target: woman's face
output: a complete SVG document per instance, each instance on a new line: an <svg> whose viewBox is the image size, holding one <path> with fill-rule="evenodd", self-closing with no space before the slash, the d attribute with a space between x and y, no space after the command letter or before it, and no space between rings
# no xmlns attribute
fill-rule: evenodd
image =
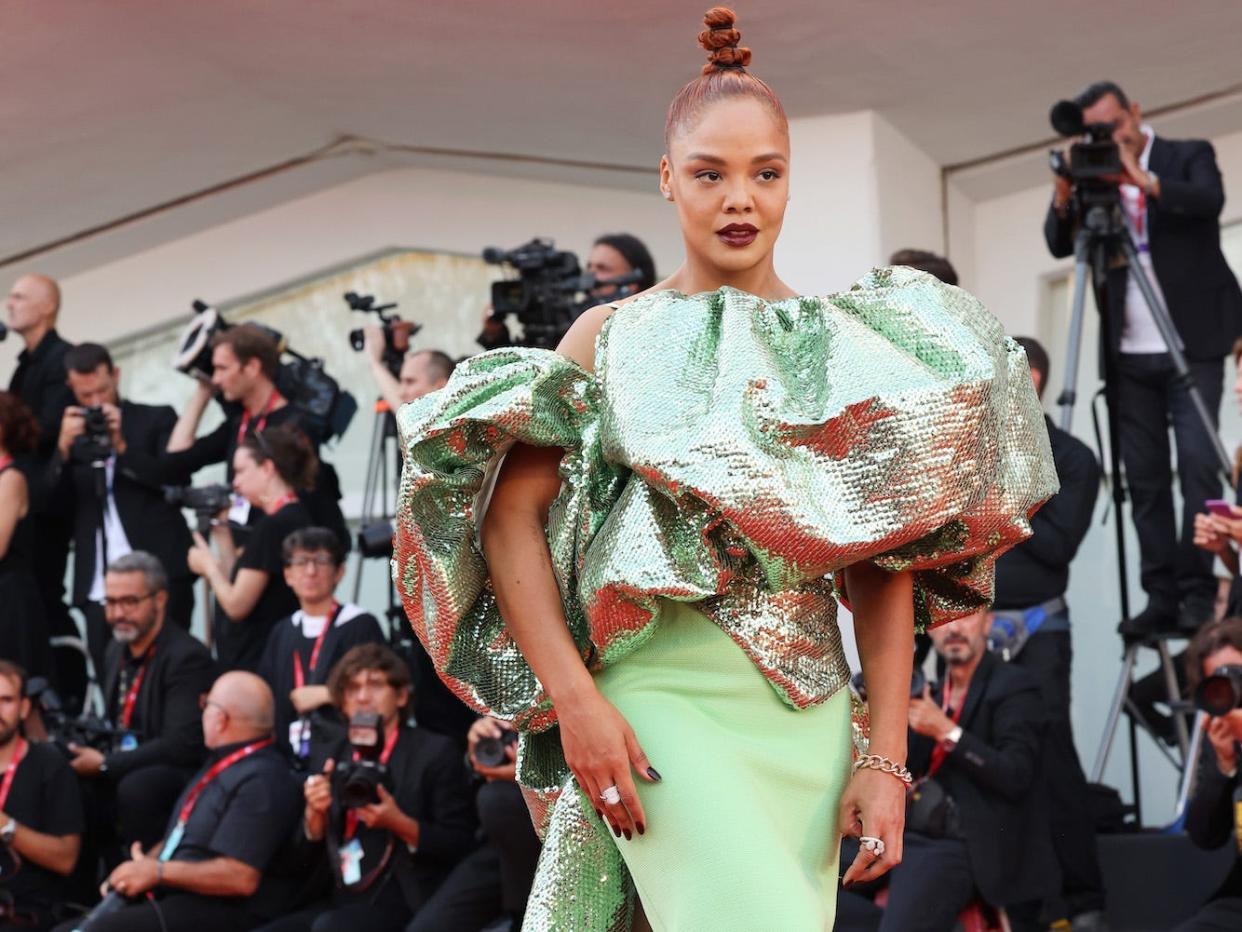
<svg viewBox="0 0 1242 932"><path fill-rule="evenodd" d="M243 446L236 450L233 460L234 474L232 484L234 492L244 498L256 507L262 507L268 493L274 471L272 462L268 460L258 464L250 451Z"/></svg>
<svg viewBox="0 0 1242 932"><path fill-rule="evenodd" d="M724 272L737 273L753 268L769 258L781 228L788 198L789 136L764 104L749 96L720 100L701 113L695 124L676 133L661 164L661 188L676 204L687 251Z"/></svg>

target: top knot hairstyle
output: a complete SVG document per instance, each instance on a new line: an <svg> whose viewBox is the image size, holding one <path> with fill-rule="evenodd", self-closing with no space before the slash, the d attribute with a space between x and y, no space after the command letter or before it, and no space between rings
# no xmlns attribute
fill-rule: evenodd
<svg viewBox="0 0 1242 932"><path fill-rule="evenodd" d="M740 46L741 34L736 27L736 15L730 8L714 7L704 15L705 29L697 35L700 46L709 52L708 61L699 76L685 85L674 98L669 108L665 132L666 149L677 132L693 125L700 113L710 105L723 99L737 97L753 97L767 108L786 132L789 123L776 93L763 81L746 70L753 56L749 48Z"/></svg>

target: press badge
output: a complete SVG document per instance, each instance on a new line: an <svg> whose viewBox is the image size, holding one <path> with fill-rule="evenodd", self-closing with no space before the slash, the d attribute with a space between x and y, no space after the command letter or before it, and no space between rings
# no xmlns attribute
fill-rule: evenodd
<svg viewBox="0 0 1242 932"><path fill-rule="evenodd" d="M179 820L175 825L167 838L159 856L159 861L166 861L170 859L177 849L183 838L185 831L185 823Z"/></svg>
<svg viewBox="0 0 1242 932"><path fill-rule="evenodd" d="M137 737L132 733L126 732L120 738L118 747L120 751L126 752L136 750L139 744Z"/></svg>
<svg viewBox="0 0 1242 932"><path fill-rule="evenodd" d="M248 523L251 507L250 501L240 495L234 495L228 515L228 520L233 523L244 526Z"/></svg>
<svg viewBox="0 0 1242 932"><path fill-rule="evenodd" d="M340 863L342 882L348 886L358 883L361 878L361 864L363 857L363 850L359 839L355 838L339 850Z"/></svg>
<svg viewBox="0 0 1242 932"><path fill-rule="evenodd" d="M310 722L304 718L300 718L290 723L289 728L289 746L297 757L303 758L308 757L311 734Z"/></svg>

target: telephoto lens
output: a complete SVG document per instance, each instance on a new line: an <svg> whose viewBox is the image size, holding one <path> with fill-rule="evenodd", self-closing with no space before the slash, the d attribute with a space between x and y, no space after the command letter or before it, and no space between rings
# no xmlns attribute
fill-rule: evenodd
<svg viewBox="0 0 1242 932"><path fill-rule="evenodd" d="M1242 665L1230 665L1221 666L1214 674L1203 679L1195 690L1195 704L1197 708L1212 716L1223 716L1242 706Z"/></svg>

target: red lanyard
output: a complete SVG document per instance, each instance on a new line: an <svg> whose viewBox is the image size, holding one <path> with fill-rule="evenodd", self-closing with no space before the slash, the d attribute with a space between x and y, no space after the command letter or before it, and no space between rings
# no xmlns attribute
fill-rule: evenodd
<svg viewBox="0 0 1242 932"><path fill-rule="evenodd" d="M194 784L181 808L178 818L180 825L184 827L188 820L201 794L208 785L226 769L247 756L274 743L272 738L268 738L248 744L234 751L216 763Z"/></svg>
<svg viewBox="0 0 1242 932"><path fill-rule="evenodd" d="M28 746L24 738L19 736L16 740L16 744L13 755L6 769L0 788L0 811L4 810L18 766L24 757Z"/></svg>
<svg viewBox="0 0 1242 932"><path fill-rule="evenodd" d="M289 492L277 499L266 513L270 515L276 513L289 504L296 502L298 499L296 493Z"/></svg>
<svg viewBox="0 0 1242 932"><path fill-rule="evenodd" d="M0 458L0 472L2 472L10 466L14 462L14 458L10 455L7 454Z"/></svg>
<svg viewBox="0 0 1242 932"><path fill-rule="evenodd" d="M928 778L932 776L941 768L948 753L942 741L933 748L927 774ZM943 695L942 710L948 713L952 692L952 681L946 681ZM950 716L955 725L959 722L965 703L966 695L964 692L958 705Z"/></svg>
<svg viewBox="0 0 1242 932"><path fill-rule="evenodd" d="M313 646L309 661L309 672L312 677L317 667L320 653L328 632L333 625L341 609L340 604L333 600L330 611L326 617L324 625ZM294 683L296 688L302 688L305 684L306 674L303 668L300 652L295 648L293 655Z"/></svg>
<svg viewBox="0 0 1242 932"><path fill-rule="evenodd" d="M278 390L273 389L256 425L256 431L261 431L265 429L268 416L282 399ZM237 436L237 444L241 444L247 435L251 417L251 413L244 410Z"/></svg>
<svg viewBox="0 0 1242 932"><path fill-rule="evenodd" d="M384 747L379 758L380 763L386 766L389 761L394 750L400 731L399 724L386 739ZM344 839L348 841L354 837L359 819L356 808L346 809ZM353 760L357 761L361 758L356 750L353 755Z"/></svg>
<svg viewBox="0 0 1242 932"><path fill-rule="evenodd" d="M120 717L120 727L126 730L130 729L130 724L140 689L148 667L154 655L155 651L154 645L148 652L127 692L123 705Z"/></svg>

